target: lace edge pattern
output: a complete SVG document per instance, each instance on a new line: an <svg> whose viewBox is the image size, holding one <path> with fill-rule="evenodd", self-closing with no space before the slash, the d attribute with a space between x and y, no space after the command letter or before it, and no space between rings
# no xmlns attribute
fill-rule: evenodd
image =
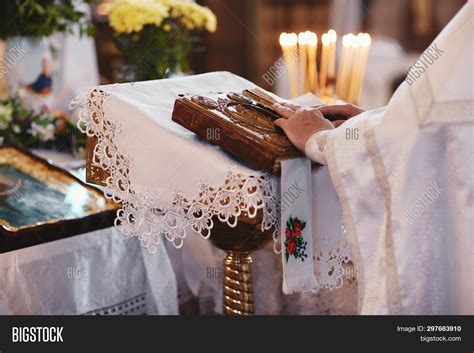
<svg viewBox="0 0 474 353"><path fill-rule="evenodd" d="M258 176L238 174L236 167L230 168L225 177L224 184L220 186L212 186L201 180L198 185L198 198L188 201L180 191L174 191L171 196L171 203L161 211L155 206L157 198L162 190L157 186L146 192L136 192L130 182L131 157L118 150L116 142L120 127L119 123L110 120L105 116L104 107L111 95L97 89L92 89L83 93L71 102L70 109L79 109L78 128L89 137L95 136L97 140L93 156L92 164L107 171L109 176L106 180L105 195L117 202L121 202L123 206L118 210L115 224L124 235L137 237L150 253L155 253L162 235L178 249L183 245L183 240L187 235L187 228L208 238L213 227L213 215L220 221L226 223L231 227L235 227L239 216L245 211L251 219L256 216L259 209L263 211L262 231L266 231L278 224L275 178L269 174Z"/></svg>
<svg viewBox="0 0 474 353"><path fill-rule="evenodd" d="M238 218L244 212L254 218L259 210L263 210L262 232L273 228L274 253L281 253L279 208L275 178L269 174L257 176L239 174L236 167L231 168L226 174L224 182L221 186L211 186L205 181L199 180L197 199L189 200L179 191L174 191L171 196L172 202L161 211L156 206L158 197L163 190L156 185L146 192L140 193L134 190L130 180L131 158L118 150L116 142L120 127L118 123L107 119L104 110L104 105L111 96L97 89L93 89L83 93L71 102L70 109L79 108L78 128L89 137L95 136L97 140L92 161L94 165L107 171L109 176L106 181L105 195L117 202L121 202L123 206L117 212L115 224L124 235L137 237L150 253L156 253L158 244L163 236L177 248L181 247L189 229L207 239L214 225L213 216L232 227L236 227ZM342 239L317 239L317 256L315 256L315 273L321 288L333 289L341 287L344 273L342 268L343 264L351 260L347 242ZM346 233L342 224L342 233Z"/></svg>

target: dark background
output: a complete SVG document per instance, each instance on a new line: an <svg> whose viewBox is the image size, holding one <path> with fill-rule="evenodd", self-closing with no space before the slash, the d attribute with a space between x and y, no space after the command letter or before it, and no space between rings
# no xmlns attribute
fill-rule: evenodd
<svg viewBox="0 0 474 353"><path fill-rule="evenodd" d="M261 77L281 55L278 39L281 32L298 32L308 30L316 32L319 37L330 28L332 0L200 0L199 3L212 9L218 18L218 30L214 33L204 35L204 52L193 54L191 67L195 73L222 70L227 70L244 77L265 88L269 88ZM440 31L462 6L466 0L432 0L433 11L432 18L433 25L429 33L420 36L415 33L411 0L363 0L362 5L363 21L363 31L367 31L373 36L381 35L396 38L406 51L420 52L425 49ZM96 43L101 83L115 82L112 67L123 65L123 59L113 44L113 32L107 27L107 17L94 16L97 28Z"/></svg>

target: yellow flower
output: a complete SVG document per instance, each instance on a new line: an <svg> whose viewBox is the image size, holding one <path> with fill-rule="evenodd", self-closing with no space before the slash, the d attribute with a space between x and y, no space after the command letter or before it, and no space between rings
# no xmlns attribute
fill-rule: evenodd
<svg viewBox="0 0 474 353"><path fill-rule="evenodd" d="M169 7L163 3L163 0L129 0L117 2L112 8L109 17L109 24L116 32L121 34L125 33L140 32L145 25L154 25L159 26L162 24L163 20L169 17Z"/></svg>
<svg viewBox="0 0 474 353"><path fill-rule="evenodd" d="M197 4L192 2L184 1L175 1L171 3L171 13L172 17L180 18L181 21L186 28L190 30L197 29L204 29L210 32L215 32L217 25L217 20L213 12L208 8Z"/></svg>
<svg viewBox="0 0 474 353"><path fill-rule="evenodd" d="M162 25L165 19L172 18L179 20L188 30L200 29L204 29L210 32L215 32L217 25L217 19L213 12L208 8L197 4L188 0L121 0L112 6L109 16L109 24L118 34L140 32L145 25L154 25L158 27ZM172 27L168 24L164 24L162 28L166 31L170 31Z"/></svg>

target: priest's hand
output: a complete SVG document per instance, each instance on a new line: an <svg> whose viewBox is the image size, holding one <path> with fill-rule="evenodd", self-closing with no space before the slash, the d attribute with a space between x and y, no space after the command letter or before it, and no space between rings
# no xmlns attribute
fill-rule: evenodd
<svg viewBox="0 0 474 353"><path fill-rule="evenodd" d="M274 121L275 125L283 129L283 130L289 139L298 149L304 153L306 143L311 136L317 132L324 130L334 129L334 125L324 117L322 113L317 108L309 107L303 107L287 103L279 104L277 103L273 105L273 109L282 117Z"/></svg>
<svg viewBox="0 0 474 353"><path fill-rule="evenodd" d="M327 105L315 106L323 115L327 119L331 121L336 127L340 125L349 119L365 111L360 108L351 104L342 104L338 105Z"/></svg>

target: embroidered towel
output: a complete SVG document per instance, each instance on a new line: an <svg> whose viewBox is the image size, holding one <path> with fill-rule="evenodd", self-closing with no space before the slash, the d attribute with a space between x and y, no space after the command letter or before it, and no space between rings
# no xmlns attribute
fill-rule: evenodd
<svg viewBox="0 0 474 353"><path fill-rule="evenodd" d="M286 294L299 293L309 291L317 291L319 287L315 277L313 266L312 237L312 220L311 213L312 207L311 194L311 161L305 157L295 159L285 160L281 162L281 226L280 231L282 251L283 275L283 286L282 290Z"/></svg>

